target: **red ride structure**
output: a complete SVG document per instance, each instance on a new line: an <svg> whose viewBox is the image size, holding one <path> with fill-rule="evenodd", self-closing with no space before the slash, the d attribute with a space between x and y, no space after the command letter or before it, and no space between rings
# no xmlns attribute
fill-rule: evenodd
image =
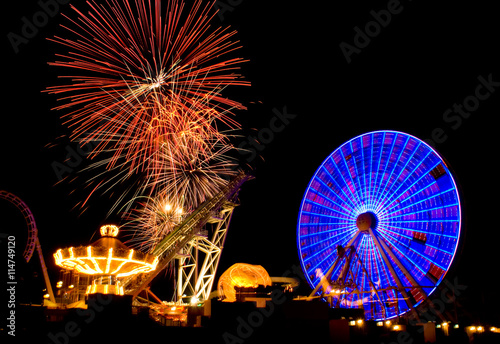
<svg viewBox="0 0 500 344"><path fill-rule="evenodd" d="M26 222L28 230L28 237L26 246L22 256L28 262L29 262L36 247L39 258L46 286L50 301L55 303L55 299L42 252L41 246L38 237L38 231L34 217L28 206L17 196L9 192L0 189L0 199L4 199L15 205L18 210L22 213Z"/></svg>

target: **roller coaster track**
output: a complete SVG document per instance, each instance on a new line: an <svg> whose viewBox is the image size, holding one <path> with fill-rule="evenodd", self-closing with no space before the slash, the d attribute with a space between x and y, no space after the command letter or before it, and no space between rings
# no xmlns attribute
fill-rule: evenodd
<svg viewBox="0 0 500 344"><path fill-rule="evenodd" d="M15 206L23 215L27 225L28 229L28 238L27 243L25 249L23 253L23 257L28 263L32 256L35 249L38 232L34 217L28 207L20 198L13 194L3 190L0 190L0 199L4 199L8 201Z"/></svg>
<svg viewBox="0 0 500 344"><path fill-rule="evenodd" d="M4 190L0 190L0 199L5 199L15 206L23 215L28 228L28 237L26 246L22 257L29 263L36 247L38 254L45 282L49 296L50 301L55 303L55 299L44 260L40 243L38 237L38 231L34 217L30 209L20 198L13 194Z"/></svg>

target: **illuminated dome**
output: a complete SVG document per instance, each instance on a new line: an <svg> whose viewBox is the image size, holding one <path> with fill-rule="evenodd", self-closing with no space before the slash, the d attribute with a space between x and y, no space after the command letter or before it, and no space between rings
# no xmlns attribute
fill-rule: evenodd
<svg viewBox="0 0 500 344"><path fill-rule="evenodd" d="M236 301L236 294L235 287L257 288L259 285L268 286L272 285L271 279L267 271L261 266L242 263L236 263L226 270L221 276L218 283L219 294L223 301L230 302Z"/></svg>
<svg viewBox="0 0 500 344"><path fill-rule="evenodd" d="M119 279L124 277L141 273L146 273L154 271L158 262L158 258L152 255L130 249L119 240L116 237L118 233L118 227L111 225L104 225L100 230L102 237L91 245L87 246L71 247L57 250L54 256L56 264L61 267L70 270L74 270L79 273L96 276L86 293L104 293L123 294L123 289L120 285Z"/></svg>

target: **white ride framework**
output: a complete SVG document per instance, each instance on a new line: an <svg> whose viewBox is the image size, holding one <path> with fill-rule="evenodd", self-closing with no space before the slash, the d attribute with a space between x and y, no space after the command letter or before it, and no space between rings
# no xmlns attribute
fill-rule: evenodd
<svg viewBox="0 0 500 344"><path fill-rule="evenodd" d="M199 233L181 251L177 258L178 264L176 293L174 297L175 302L181 301L185 298L189 298L189 303L194 303L200 300L208 300L212 289L218 265L234 208L237 204L230 202L225 202L217 216L212 216L207 222L206 227L211 227L211 230L207 230ZM200 253L204 255L203 262L200 269L199 264L201 261ZM209 233L213 233L210 239L208 236Z"/></svg>
<svg viewBox="0 0 500 344"><path fill-rule="evenodd" d="M157 275L176 260L178 264L174 300L178 304L201 302L209 299L218 265L233 211L237 204L238 193L241 185L252 177L241 172L216 195L203 203L157 245L152 254L160 258L156 270L150 273L128 278L123 282L126 295L132 295L135 299L143 291L150 293L157 299L148 287Z"/></svg>

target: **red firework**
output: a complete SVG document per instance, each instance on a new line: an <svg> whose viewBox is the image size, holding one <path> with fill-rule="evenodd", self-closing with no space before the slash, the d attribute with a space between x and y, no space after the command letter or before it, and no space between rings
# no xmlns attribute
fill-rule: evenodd
<svg viewBox="0 0 500 344"><path fill-rule="evenodd" d="M109 0L101 4L87 0L89 10L86 14L71 6L78 16L77 20L66 17L72 25L63 27L72 38L53 37L53 41L68 48L68 53L57 55L60 60L48 64L66 68L72 72L61 77L65 83L47 88L47 92L56 95L62 103L54 109L69 111L62 117L72 130L71 139L82 144L89 142L98 143L90 157L106 152L112 156L96 162L92 166L105 166L107 170L117 170L114 177L98 182L96 188L108 184L108 188L138 172L146 173L141 189L150 188L150 195L159 185L163 188L162 193L167 197L180 188L185 192L179 197L193 197L193 206L212 194L225 178L233 174L230 164L225 158L225 154L231 147L226 137L217 127L222 124L229 130L239 129L239 124L233 119L232 110L245 108L241 103L223 97L220 92L229 85L248 85L237 72L244 59L227 57L239 47L237 41L230 41L237 32L224 28L211 28L210 23L215 13L211 13L212 4L202 5L202 0L196 0L187 11L183 2L168 0L163 12L160 0Z"/></svg>
<svg viewBox="0 0 500 344"><path fill-rule="evenodd" d="M202 0L196 0L190 10L185 14L184 4L173 0L168 1L164 23L161 11L161 1L136 0L132 6L132 1L110 0L101 5L89 0L90 11L87 15L72 7L79 16L78 20L68 19L75 28L64 27L77 38L69 39L57 37L51 40L70 48L66 55L56 55L63 59L49 64L55 66L65 67L83 74L63 76L69 83L48 88L47 92L58 95L63 104L55 109L70 109L69 113L63 116L72 130L72 139L101 142L97 151L113 148L118 139L127 140L134 135L133 128L148 126L154 119L144 104L161 97L174 97L187 106L197 106L201 101L218 114L217 118L231 128L238 128L238 124L232 119L228 110L245 108L239 103L220 96L220 90L229 85L247 85L235 71L243 60L239 58L229 58L221 61L221 57L238 48L237 43L229 40L236 32L221 28L210 29L209 22L215 14L210 14L211 5L202 6Z"/></svg>

